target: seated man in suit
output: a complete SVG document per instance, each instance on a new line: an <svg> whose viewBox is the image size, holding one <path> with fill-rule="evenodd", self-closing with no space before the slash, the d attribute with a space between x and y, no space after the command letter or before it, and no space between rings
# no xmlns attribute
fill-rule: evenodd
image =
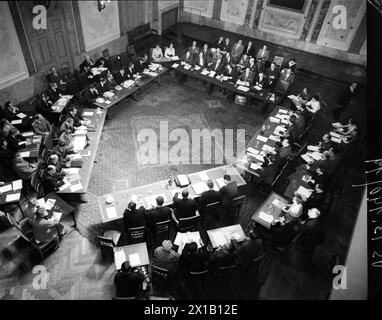
<svg viewBox="0 0 382 320"><path fill-rule="evenodd" d="M292 72L295 73L297 66L297 64L295 58L292 58L292 59L288 61L288 62L284 67L284 68L288 68L291 69Z"/></svg>
<svg viewBox="0 0 382 320"><path fill-rule="evenodd" d="M224 69L224 67L221 59L218 59L217 61L211 64L210 63L209 69L216 72L216 75L218 75L222 73Z"/></svg>
<svg viewBox="0 0 382 320"><path fill-rule="evenodd" d="M229 81L233 82L234 84L237 80L237 73L235 69L230 65L226 65L223 72L223 75L232 78Z"/></svg>
<svg viewBox="0 0 382 320"><path fill-rule="evenodd" d="M60 163L59 158L57 154L52 154L48 157L47 161L47 165L51 165L55 166L56 170L56 174L58 178L63 178L66 174L64 170L63 171L63 167Z"/></svg>
<svg viewBox="0 0 382 320"><path fill-rule="evenodd" d="M217 247L214 251L210 251L209 255L208 256L208 264L210 269L214 271L219 268L222 267L226 267L231 266L236 264L235 257L234 248L231 242L228 243L222 246Z"/></svg>
<svg viewBox="0 0 382 320"><path fill-rule="evenodd" d="M42 178L42 183L44 190L45 193L47 194L51 192L56 192L59 188L60 187L66 183L62 180L62 176L57 175L56 168L54 165L48 165L48 166Z"/></svg>
<svg viewBox="0 0 382 320"><path fill-rule="evenodd" d="M196 60L196 61L195 65L200 66L202 68L206 67L208 63L207 59L208 58L203 55L203 52L201 52L200 51L199 56Z"/></svg>
<svg viewBox="0 0 382 320"><path fill-rule="evenodd" d="M201 52L206 59L207 59L208 56L210 59L211 53L210 49L209 49L207 44L204 44L203 48L200 50L200 54Z"/></svg>
<svg viewBox="0 0 382 320"><path fill-rule="evenodd" d="M62 133L68 130L72 135L75 131L74 124L74 119L69 117L65 119L65 120L62 124L60 128L60 132Z"/></svg>
<svg viewBox="0 0 382 320"><path fill-rule="evenodd" d="M95 67L102 68L107 68L107 70L110 66L110 63L109 62L105 57L101 56L102 57L98 58L94 65Z"/></svg>
<svg viewBox="0 0 382 320"><path fill-rule="evenodd" d="M17 120L20 118L16 115L21 112L20 111L18 107L14 106L12 102L10 101L6 101L4 106L4 110L3 111L5 116L7 120L11 121L16 120Z"/></svg>
<svg viewBox="0 0 382 320"><path fill-rule="evenodd" d="M74 154L75 152L71 150L68 150L65 146L65 141L58 140L58 144L52 149L52 154L56 154L59 158L60 164L65 167L70 167L70 160L69 156L70 154Z"/></svg>
<svg viewBox="0 0 382 320"><path fill-rule="evenodd" d="M87 71L94 67L94 63L92 59L91 59L89 55L87 55L82 59L84 59L82 63L80 65L80 70L85 72L89 72Z"/></svg>
<svg viewBox="0 0 382 320"><path fill-rule="evenodd" d="M322 222L320 218L321 213L317 208L313 208L308 211L308 219L298 224L299 230L301 235L299 239L303 246L303 252L305 253L312 254L314 251L317 245L321 244L324 240L324 227Z"/></svg>
<svg viewBox="0 0 382 320"><path fill-rule="evenodd" d="M148 210L146 214L147 219L147 223L150 227L152 230L156 223L163 222L169 220L170 220L173 211L171 208L167 207L163 207L164 199L161 195L156 198L157 207L151 210Z"/></svg>
<svg viewBox="0 0 382 320"><path fill-rule="evenodd" d="M289 68L285 69L283 69L280 74L280 80L285 81L291 84L294 82L294 75L291 69Z"/></svg>
<svg viewBox="0 0 382 320"><path fill-rule="evenodd" d="M123 68L119 70L114 76L114 77L116 81L119 85L124 82L124 81L128 79L127 74L125 68Z"/></svg>
<svg viewBox="0 0 382 320"><path fill-rule="evenodd" d="M221 195L222 201L222 207L227 209L231 207L233 199L238 195L238 191L237 182L235 181L231 181L231 176L227 174L225 174L223 179L224 179L225 186L221 187L219 191Z"/></svg>
<svg viewBox="0 0 382 320"><path fill-rule="evenodd" d="M149 64L148 54L144 54L141 58L138 59L136 63L135 68L139 74L141 72L145 69L148 68Z"/></svg>
<svg viewBox="0 0 382 320"><path fill-rule="evenodd" d="M95 101L100 94L98 90L95 86L94 84L90 84L89 88L85 91L83 97L84 103L87 108L96 108L96 106L94 104Z"/></svg>
<svg viewBox="0 0 382 320"><path fill-rule="evenodd" d="M172 217L176 224L179 225L179 219L182 218L194 217L193 216L199 215L198 209L198 205L194 199L189 198L189 193L186 189L182 191L182 199L178 199L178 193L175 193L173 200L174 204L175 212L172 213Z"/></svg>
<svg viewBox="0 0 382 320"><path fill-rule="evenodd" d="M216 48L218 48L222 50L223 49L224 41L224 37L222 36L220 36L219 39L216 44Z"/></svg>
<svg viewBox="0 0 382 320"><path fill-rule="evenodd" d="M240 40L232 46L231 51L232 58L235 64L236 63L237 63L242 55L244 50L244 46L242 44L242 40Z"/></svg>
<svg viewBox="0 0 382 320"><path fill-rule="evenodd" d="M324 134L321 141L319 141L318 146L319 147L321 152L328 150L333 147L334 143L331 141L331 137L330 134L326 133L328 134Z"/></svg>
<svg viewBox="0 0 382 320"><path fill-rule="evenodd" d="M223 53L230 52L231 50L231 46L230 39L228 38L226 38L224 43L222 47L222 51Z"/></svg>
<svg viewBox="0 0 382 320"><path fill-rule="evenodd" d="M250 87L252 85L254 81L254 76L253 72L251 72L249 67L247 67L243 73L239 76L239 80L243 81L244 82L248 82Z"/></svg>
<svg viewBox="0 0 382 320"><path fill-rule="evenodd" d="M110 90L109 86L107 85L105 77L101 77L100 80L100 81L97 86L97 89L100 95L103 95L103 93Z"/></svg>
<svg viewBox="0 0 382 320"><path fill-rule="evenodd" d="M243 52L245 54L249 56L250 57L255 57L256 53L255 49L252 43L252 41L249 41Z"/></svg>
<svg viewBox="0 0 382 320"><path fill-rule="evenodd" d="M187 51L185 55L182 59L182 61L183 61L187 64L192 65L194 64L194 60L193 57L189 51Z"/></svg>
<svg viewBox="0 0 382 320"><path fill-rule="evenodd" d="M49 215L45 208L41 207L37 209L36 214L32 221L32 228L34 237L36 241L43 242L47 242L49 241L58 235L63 236L66 234L66 230L65 230L63 225L53 216L49 218Z"/></svg>
<svg viewBox="0 0 382 320"><path fill-rule="evenodd" d="M274 62L272 62L270 66L266 71L265 74L269 80L268 85L270 88L274 88L279 75L279 70Z"/></svg>
<svg viewBox="0 0 382 320"><path fill-rule="evenodd" d="M29 162L20 157L20 153L17 153L13 161L14 170L19 178L26 181L30 181L32 174L36 171L37 165Z"/></svg>
<svg viewBox="0 0 382 320"><path fill-rule="evenodd" d="M155 48L152 51L152 58L154 62L156 62L160 60L162 57L163 59L163 54L162 50L159 45L160 44L156 44Z"/></svg>
<svg viewBox="0 0 382 320"><path fill-rule="evenodd" d="M60 76L55 68L53 68L51 69L52 73L49 75L48 80L48 81L52 83L57 83L60 87L60 85L64 85L65 83Z"/></svg>
<svg viewBox="0 0 382 320"><path fill-rule="evenodd" d="M37 114L34 116L34 120L32 123L32 127L35 133L42 136L44 138L50 134L51 129L51 125L41 114Z"/></svg>
<svg viewBox="0 0 382 320"><path fill-rule="evenodd" d="M237 69L241 71L244 71L249 65L250 59L247 54L244 53L241 58L237 66Z"/></svg>
<svg viewBox="0 0 382 320"><path fill-rule="evenodd" d="M299 132L298 128L296 124L296 119L298 118L294 115L291 115L290 118L290 125L288 129L289 136L291 143L297 142L299 137Z"/></svg>
<svg viewBox="0 0 382 320"><path fill-rule="evenodd" d="M214 190L214 183L212 180L208 180L207 183L209 190L206 191L202 193L200 198L199 203L200 207L203 209L209 204L222 201L221 200L221 193L217 191Z"/></svg>
<svg viewBox="0 0 382 320"><path fill-rule="evenodd" d="M129 62L129 64L127 68L126 69L126 74L128 79L134 80L135 78L136 71L133 63L131 62Z"/></svg>
<svg viewBox="0 0 382 320"><path fill-rule="evenodd" d="M0 165L3 169L4 173L7 177L9 177L13 176L13 163L14 153L8 146L6 139L0 135Z"/></svg>
<svg viewBox="0 0 382 320"><path fill-rule="evenodd" d="M114 283L116 287L116 297L137 297L141 295L142 291L142 285L144 278L144 276L140 269L136 268L132 269L130 265L129 261L124 261L121 266L121 270L117 272L114 278Z"/></svg>
<svg viewBox="0 0 382 320"><path fill-rule="evenodd" d="M62 95L62 92L58 87L57 83L50 82L49 85L49 89L48 87L47 93L49 97L49 98L53 103L57 101Z"/></svg>
<svg viewBox="0 0 382 320"><path fill-rule="evenodd" d="M266 78L265 77L263 72L258 73L255 77L254 81L254 85L264 88L267 86L267 82L268 83Z"/></svg>
<svg viewBox="0 0 382 320"><path fill-rule="evenodd" d="M258 173L262 182L268 185L271 185L279 173L283 163L282 159L274 155L273 154L270 158L262 163L262 166Z"/></svg>
<svg viewBox="0 0 382 320"><path fill-rule="evenodd" d="M37 103L36 107L36 111L41 114L47 119L51 122L53 118L52 113L52 108L51 108L53 104L46 92L43 91L40 96Z"/></svg>
<svg viewBox="0 0 382 320"><path fill-rule="evenodd" d="M124 228L127 233L128 229L132 228L141 227L146 225L145 213L145 209L141 204L138 209L137 207L137 203L134 201L129 201L128 205L123 214Z"/></svg>
<svg viewBox="0 0 382 320"><path fill-rule="evenodd" d="M228 51L222 60L223 66L225 66L229 64L230 64L230 65L234 63L233 59L232 58L230 53Z"/></svg>
<svg viewBox="0 0 382 320"><path fill-rule="evenodd" d="M24 147L18 143L25 140L25 138L18 134L18 130L13 127L8 125L4 125L0 134L0 135L6 139L7 145L10 150L14 153L15 153L20 149ZM30 145L30 142L25 142L25 145Z"/></svg>
<svg viewBox="0 0 382 320"><path fill-rule="evenodd" d="M264 255L265 251L264 250L263 240L255 235L253 232L250 232L250 237L245 237L245 240L243 242L239 242L234 238L231 239L232 247L233 245L235 255L240 265L245 269L246 269L251 265L254 260Z"/></svg>
<svg viewBox="0 0 382 320"><path fill-rule="evenodd" d="M106 83L109 88L113 88L113 87L117 86L117 83L112 74L110 71L111 70L108 70L106 78Z"/></svg>
<svg viewBox="0 0 382 320"><path fill-rule="evenodd" d="M265 64L269 59L269 52L266 45L264 45L262 49L259 49L257 56L257 61L261 63L261 64Z"/></svg>
<svg viewBox="0 0 382 320"><path fill-rule="evenodd" d="M69 118L71 118L73 121L73 127L77 128L78 127L79 127L85 123L85 119L81 116L78 114L78 110L75 105L71 105L69 108L68 112L66 115L65 120Z"/></svg>
<svg viewBox="0 0 382 320"><path fill-rule="evenodd" d="M64 144L64 148L69 151L73 151L74 145L74 139L72 134L73 134L75 130L73 126L73 120L70 118L68 118L66 124L67 122L68 126L64 128L64 129L58 139L59 142L63 142Z"/></svg>
<svg viewBox="0 0 382 320"><path fill-rule="evenodd" d="M252 73L257 74L258 70L258 66L256 65L255 60L254 58L250 58L249 61L248 66L247 64L246 68L249 68L251 72L254 72Z"/></svg>

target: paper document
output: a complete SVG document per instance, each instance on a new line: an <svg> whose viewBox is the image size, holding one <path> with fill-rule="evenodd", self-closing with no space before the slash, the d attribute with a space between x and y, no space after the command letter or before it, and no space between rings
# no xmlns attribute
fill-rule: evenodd
<svg viewBox="0 0 382 320"><path fill-rule="evenodd" d="M203 171L199 173L199 175L202 181L206 181L210 179L209 178L206 172L204 171Z"/></svg>
<svg viewBox="0 0 382 320"><path fill-rule="evenodd" d="M132 267L136 267L141 265L141 263L140 258L138 253L133 253L135 254L130 254L129 257L130 266Z"/></svg>
<svg viewBox="0 0 382 320"><path fill-rule="evenodd" d="M273 153L275 152L275 148L268 146L270 145L264 144L262 148L262 150L266 152Z"/></svg>
<svg viewBox="0 0 382 320"><path fill-rule="evenodd" d="M177 56L173 56L175 57L171 57L171 60L175 61L173 60L179 60L179 57Z"/></svg>
<svg viewBox="0 0 382 320"><path fill-rule="evenodd" d="M255 159L256 159L261 162L264 162L264 157L260 155L255 155Z"/></svg>
<svg viewBox="0 0 382 320"><path fill-rule="evenodd" d="M268 223L272 223L274 219L275 218L271 215L261 211L259 214L259 218L264 221Z"/></svg>
<svg viewBox="0 0 382 320"><path fill-rule="evenodd" d="M276 206L278 208L282 209L284 207L284 203L278 199L274 199L272 203L272 205Z"/></svg>
<svg viewBox="0 0 382 320"><path fill-rule="evenodd" d="M19 154L21 158L29 157L30 153L29 151L25 152L20 152Z"/></svg>
<svg viewBox="0 0 382 320"><path fill-rule="evenodd" d="M71 186L71 183L66 179L64 179L64 183L65 181L64 185L60 186L59 189L61 191L65 190L66 189Z"/></svg>
<svg viewBox="0 0 382 320"><path fill-rule="evenodd" d="M184 187L182 186L187 186L189 183L189 179L188 181L187 175L183 175L185 174L181 175L178 175L177 178L180 185L180 186Z"/></svg>
<svg viewBox="0 0 382 320"><path fill-rule="evenodd" d="M187 70L191 68L191 65L187 64L185 66L184 64L184 69Z"/></svg>
<svg viewBox="0 0 382 320"><path fill-rule="evenodd" d="M299 194L305 198L308 199L311 195L313 191L306 188L302 186L301 186L297 189L296 193Z"/></svg>
<svg viewBox="0 0 382 320"><path fill-rule="evenodd" d="M268 138L260 135L259 135L255 138L258 140L263 142L267 142Z"/></svg>
<svg viewBox="0 0 382 320"><path fill-rule="evenodd" d="M60 221L62 214L62 212L53 212L53 217L54 217L56 221Z"/></svg>
<svg viewBox="0 0 382 320"><path fill-rule="evenodd" d="M209 73L209 71L208 70L204 70L200 73L203 75L208 75Z"/></svg>
<svg viewBox="0 0 382 320"><path fill-rule="evenodd" d="M56 199L49 199L45 202L45 206L44 206L46 210L51 210L54 206L56 202Z"/></svg>
<svg viewBox="0 0 382 320"><path fill-rule="evenodd" d="M249 147L248 146L247 151L255 155L259 153L259 151L251 147Z"/></svg>
<svg viewBox="0 0 382 320"><path fill-rule="evenodd" d="M11 121L12 126L13 125L22 124L22 120L20 118L19 120L15 120Z"/></svg>
<svg viewBox="0 0 382 320"><path fill-rule="evenodd" d="M18 201L20 199L20 195L22 194L19 193L15 193L17 194L8 194L6 197L5 202L7 202Z"/></svg>
<svg viewBox="0 0 382 320"><path fill-rule="evenodd" d="M208 190L208 188L206 182L198 182L200 183L196 183L191 186L196 194L199 195L203 193L203 192Z"/></svg>
<svg viewBox="0 0 382 320"><path fill-rule="evenodd" d="M258 170L262 168L262 165L259 163L253 163L250 165L250 169L254 170Z"/></svg>
<svg viewBox="0 0 382 320"><path fill-rule="evenodd" d="M27 115L23 113L19 113L18 115L17 113L17 117L19 117L21 119L25 118Z"/></svg>
<svg viewBox="0 0 382 320"><path fill-rule="evenodd" d="M224 186L226 185L224 181L224 178L218 178L215 180L219 188L219 189Z"/></svg>
<svg viewBox="0 0 382 320"><path fill-rule="evenodd" d="M249 88L241 85L237 87L237 89L243 91L244 92L248 92L249 90Z"/></svg>
<svg viewBox="0 0 382 320"><path fill-rule="evenodd" d="M307 146L307 149L308 151L319 152L319 147L318 146L314 146L311 145Z"/></svg>
<svg viewBox="0 0 382 320"><path fill-rule="evenodd" d="M323 155L319 152L312 152L310 156L315 160L320 160L322 156Z"/></svg>
<svg viewBox="0 0 382 320"><path fill-rule="evenodd" d="M103 98L99 97L96 99L97 104L98 103L104 103L105 100Z"/></svg>
<svg viewBox="0 0 382 320"><path fill-rule="evenodd" d="M114 252L114 256L116 268L117 270L121 269L121 265L126 261L126 258L125 253L123 249L121 249Z"/></svg>
<svg viewBox="0 0 382 320"><path fill-rule="evenodd" d="M73 149L76 151L83 150L85 148L86 142L86 136L84 135L80 135L82 136L75 136L73 140Z"/></svg>
<svg viewBox="0 0 382 320"><path fill-rule="evenodd" d="M200 70L201 68L201 67L197 65L196 64L194 69L196 70Z"/></svg>
<svg viewBox="0 0 382 320"><path fill-rule="evenodd" d="M70 188L70 191L73 192L75 192L82 189L83 187L81 183L77 183L79 184L72 185Z"/></svg>
<svg viewBox="0 0 382 320"><path fill-rule="evenodd" d="M339 138L333 137L331 137L331 141L338 143L341 143L343 141Z"/></svg>
<svg viewBox="0 0 382 320"><path fill-rule="evenodd" d="M270 135L268 139L271 140L275 142L279 141L279 138L278 137L274 135Z"/></svg>
<svg viewBox="0 0 382 320"><path fill-rule="evenodd" d="M258 85L257 85L253 87L255 88L255 89L259 91L262 90L262 87Z"/></svg>
<svg viewBox="0 0 382 320"><path fill-rule="evenodd" d="M1 194L12 190L12 184L7 184L7 185L0 187L0 192Z"/></svg>
<svg viewBox="0 0 382 320"><path fill-rule="evenodd" d="M341 123L337 122L336 123L332 123L332 126L336 128L338 128L342 126Z"/></svg>
<svg viewBox="0 0 382 320"><path fill-rule="evenodd" d="M279 112L285 114L289 113L288 112L288 110L280 108L278 111Z"/></svg>
<svg viewBox="0 0 382 320"><path fill-rule="evenodd" d="M171 66L174 68L176 68L180 65L176 63L175 63Z"/></svg>
<svg viewBox="0 0 382 320"><path fill-rule="evenodd" d="M275 123L279 123L280 121L280 119L272 116L271 115L270 120L271 122Z"/></svg>
<svg viewBox="0 0 382 320"><path fill-rule="evenodd" d="M13 181L12 183L12 187L14 191L16 191L22 189L22 181L21 179L19 180Z"/></svg>
<svg viewBox="0 0 382 320"><path fill-rule="evenodd" d="M213 238L216 245L217 246L224 246L227 242L227 240L225 236L224 237L224 233L217 231L218 232L213 232Z"/></svg>
<svg viewBox="0 0 382 320"><path fill-rule="evenodd" d="M314 161L309 155L305 154L303 154L302 156L301 154L301 158L306 162L309 164L313 163Z"/></svg>
<svg viewBox="0 0 382 320"><path fill-rule="evenodd" d="M34 132L30 131L28 131L21 134L23 137L29 137L34 136Z"/></svg>
<svg viewBox="0 0 382 320"><path fill-rule="evenodd" d="M216 73L215 71L210 71L209 76L210 77L214 77Z"/></svg>
<svg viewBox="0 0 382 320"><path fill-rule="evenodd" d="M106 210L107 215L109 219L114 218L118 217L117 216L116 208L113 206L109 206L111 207L107 207Z"/></svg>
<svg viewBox="0 0 382 320"><path fill-rule="evenodd" d="M85 111L83 114L83 116L93 116L94 114L94 112L89 111Z"/></svg>

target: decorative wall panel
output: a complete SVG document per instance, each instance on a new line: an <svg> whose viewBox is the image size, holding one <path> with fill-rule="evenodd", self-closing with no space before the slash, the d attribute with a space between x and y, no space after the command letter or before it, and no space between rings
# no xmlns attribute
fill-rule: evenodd
<svg viewBox="0 0 382 320"><path fill-rule="evenodd" d="M179 0L162 0L158 2L158 9L161 10L165 9L172 6L176 4L179 4Z"/></svg>
<svg viewBox="0 0 382 320"><path fill-rule="evenodd" d="M259 25L259 29L265 32L273 33L279 35L283 35L295 39L299 39L303 30L307 13L309 9L311 4L311 0L305 0L304 9L300 12L295 10L272 6L270 5L268 0L263 2L263 9L260 18Z"/></svg>
<svg viewBox="0 0 382 320"><path fill-rule="evenodd" d="M28 77L29 76L27 68L20 45L7 2L0 2L0 40L1 46L0 69L0 89L8 86Z"/></svg>
<svg viewBox="0 0 382 320"><path fill-rule="evenodd" d="M350 1L346 0L333 0L330 5L324 21L323 26L320 32L317 40L317 44L341 50L347 51L350 47L351 43L358 28L361 22L366 10L366 1L362 0L354 0ZM333 22L334 18L339 14L333 14L333 8L337 5L343 5L346 9L346 19L347 25L346 29L335 29L333 26Z"/></svg>
<svg viewBox="0 0 382 320"><path fill-rule="evenodd" d="M212 16L214 1L198 0L184 0L184 11L197 15L201 15L202 16L211 18Z"/></svg>
<svg viewBox="0 0 382 320"><path fill-rule="evenodd" d="M120 29L118 9L118 1L111 1L110 3L106 3L106 7L99 13L98 8L97 1L78 1L78 5L81 19L81 23L86 51L91 50L103 44L118 38L120 37Z"/></svg>
<svg viewBox="0 0 382 320"><path fill-rule="evenodd" d="M222 3L220 16L220 20L231 23L242 25L244 24L246 16L246 12L248 5L248 0L223 0Z"/></svg>

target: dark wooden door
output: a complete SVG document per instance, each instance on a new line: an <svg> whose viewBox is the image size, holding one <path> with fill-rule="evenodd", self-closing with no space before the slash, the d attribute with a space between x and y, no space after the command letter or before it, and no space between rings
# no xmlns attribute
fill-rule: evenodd
<svg viewBox="0 0 382 320"><path fill-rule="evenodd" d="M162 14L162 33L164 33L168 28L177 23L178 13L178 8L174 8Z"/></svg>
<svg viewBox="0 0 382 320"><path fill-rule="evenodd" d="M66 31L63 23L63 19L61 15L57 15L52 17L48 17L47 25L47 29L42 29L36 30L37 44L40 52L41 62L40 71L46 72L53 67L59 70L65 67L71 67L71 57L68 42Z"/></svg>

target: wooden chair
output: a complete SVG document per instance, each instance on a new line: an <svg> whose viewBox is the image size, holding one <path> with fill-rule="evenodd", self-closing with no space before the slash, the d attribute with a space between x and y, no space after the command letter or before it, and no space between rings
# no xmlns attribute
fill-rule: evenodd
<svg viewBox="0 0 382 320"><path fill-rule="evenodd" d="M194 216L186 218L179 218L178 232L182 232L195 231L197 228L197 226L199 219L200 216L195 215L197 216Z"/></svg>
<svg viewBox="0 0 382 320"><path fill-rule="evenodd" d="M166 220L166 221L156 223L154 226L154 231L153 229L154 234L154 238L155 242L156 245L160 244L163 240L166 240L170 238L170 225L171 221L170 220Z"/></svg>
<svg viewBox="0 0 382 320"><path fill-rule="evenodd" d="M201 213L201 221L203 226L204 226L206 219L206 217L214 216L217 221L219 217L218 212L219 207L220 209L221 202L215 202L213 203L207 204L205 208L204 207Z"/></svg>
<svg viewBox="0 0 382 320"><path fill-rule="evenodd" d="M127 233L129 240L130 243L137 243L146 242L147 238L147 234L145 225L140 227L132 228L128 228Z"/></svg>
<svg viewBox="0 0 382 320"><path fill-rule="evenodd" d="M278 95L285 96L288 92L290 84L290 82L282 80L279 80L277 85L275 89L275 93Z"/></svg>
<svg viewBox="0 0 382 320"><path fill-rule="evenodd" d="M237 267L237 266L235 263L234 265L219 267L215 270L213 274L215 283L223 283L227 286L228 286L231 280L233 274Z"/></svg>
<svg viewBox="0 0 382 320"><path fill-rule="evenodd" d="M153 289L156 294L160 293L161 294L167 294L169 285L169 271L165 269L153 265L151 266L152 274L152 283Z"/></svg>
<svg viewBox="0 0 382 320"><path fill-rule="evenodd" d="M198 272L193 271L187 272L187 288L190 287L191 291L195 293L197 297L198 297L205 292L206 285L208 276L209 275L209 271L210 270L206 269Z"/></svg>
<svg viewBox="0 0 382 320"><path fill-rule="evenodd" d="M8 212L6 212L7 219L9 220L10 224L14 226L14 227L28 236L32 236L33 234L32 224L31 223L29 218L25 218L19 221L12 215Z"/></svg>
<svg viewBox="0 0 382 320"><path fill-rule="evenodd" d="M233 199L232 204L232 208L235 219L239 217L242 206L246 198L246 196L244 195L237 197Z"/></svg>
<svg viewBox="0 0 382 320"><path fill-rule="evenodd" d="M106 257L111 258L114 256L113 248L117 246L121 235L121 232L120 232L116 230L107 230L101 235L103 236L97 236L97 239L101 247L101 251L102 257Z"/></svg>
<svg viewBox="0 0 382 320"><path fill-rule="evenodd" d="M45 195L44 189L43 187L41 178L38 172L37 171L33 173L31 177L31 186L35 192L36 192L39 197L41 197Z"/></svg>

